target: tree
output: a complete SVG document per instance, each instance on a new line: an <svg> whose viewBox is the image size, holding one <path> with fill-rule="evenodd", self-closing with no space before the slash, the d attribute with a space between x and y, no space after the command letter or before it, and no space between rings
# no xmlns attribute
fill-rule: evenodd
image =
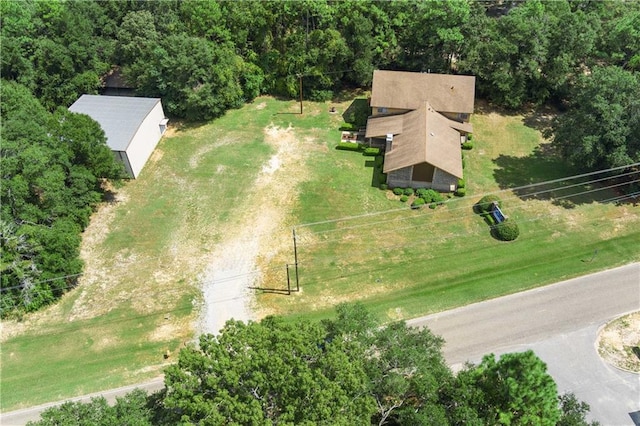
<svg viewBox="0 0 640 426"><path fill-rule="evenodd" d="M368 386L362 360L349 358L343 348L351 343L339 340L327 341L325 332L320 325L311 323L289 324L278 318L270 317L258 323L229 321L218 336L201 336L199 349L191 347L181 351L178 365L168 368L164 376L167 388L164 404L171 412L178 413L172 420L178 422L199 422L205 419L212 424L226 422L245 424L261 424L268 422L299 424L322 423L330 419L333 424L358 424L368 419L374 407L367 393Z"/></svg>
<svg viewBox="0 0 640 426"><path fill-rule="evenodd" d="M580 77L571 92L569 110L555 119L551 129L546 135L552 138L553 144L563 157L576 167L588 170L603 169L622 166L640 161L640 82L638 75L614 66L594 68L591 74Z"/></svg>
<svg viewBox="0 0 640 426"><path fill-rule="evenodd" d="M228 109L239 107L242 103L251 99L258 91L255 86L261 83L257 68L245 66L244 62L229 45L215 43L202 38L191 37L181 34L168 36L152 47L133 64L123 70L128 81L134 84L138 93L147 96L161 97L168 112L176 116L196 120L205 120L220 116Z"/></svg>
<svg viewBox="0 0 640 426"><path fill-rule="evenodd" d="M42 413L41 418L38 422L28 422L29 426L109 426L114 425L149 426L153 425L153 410L148 407L148 398L146 392L140 389L136 389L123 397L116 397L116 403L113 407L109 405L104 397L92 398L89 403L73 402L66 402L60 406L49 408Z"/></svg>
<svg viewBox="0 0 640 426"><path fill-rule="evenodd" d="M0 260L0 285L3 290L0 296L0 317L18 312L33 311L55 300L75 284L82 269L82 262L79 258L80 233L87 225L93 209L103 197L102 179L118 179L124 175L122 164L116 162L106 143L106 139L99 125L87 116L72 113L62 108L52 114L46 111L25 86L4 80L0 86L2 102L0 109L2 117L0 169L2 173L2 185L0 189L0 217L3 248Z"/></svg>
<svg viewBox="0 0 640 426"><path fill-rule="evenodd" d="M469 367L458 374L459 386L469 389L469 403L477 412L482 420L487 424L530 425L554 425L561 419L561 411L558 405L558 397L556 384L546 370L546 365L530 350L526 352L503 354L498 361L493 354L485 356L479 365Z"/></svg>
<svg viewBox="0 0 640 426"><path fill-rule="evenodd" d="M358 424L397 425L412 424L462 425L513 424L553 424L561 418L561 426L590 426L583 419L589 407L569 395L558 399L555 384L546 372L545 365L531 352L503 355L498 362L493 355L486 357L479 366L470 366L455 377L445 364L441 353L442 339L435 336L427 329L410 328L403 322L381 326L361 304L342 304L337 307L338 317L318 323L306 321L288 322L278 317L268 317L259 322L244 323L230 319L217 336L202 335L198 346L188 346L181 350L177 364L168 367L165 372L165 389L146 398L142 390L117 402L113 408L106 406L103 400L94 400L86 406L74 402L46 411L41 424L87 424L96 419L94 424L212 424ZM86 416L89 422L78 421L78 416ZM101 423L100 415L109 421Z"/></svg>
<svg viewBox="0 0 640 426"><path fill-rule="evenodd" d="M600 426L598 421L589 422L586 420L586 416L590 408L588 404L577 399L573 393L568 393L560 396L559 398L562 415L556 426Z"/></svg>

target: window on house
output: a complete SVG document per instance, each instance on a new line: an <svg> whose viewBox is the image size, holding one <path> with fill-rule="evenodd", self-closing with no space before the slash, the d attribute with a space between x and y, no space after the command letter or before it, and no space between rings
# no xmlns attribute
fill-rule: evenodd
<svg viewBox="0 0 640 426"><path fill-rule="evenodd" d="M377 112L381 114L383 113L387 113L388 111L386 107L379 107L378 109L377 107Z"/></svg>

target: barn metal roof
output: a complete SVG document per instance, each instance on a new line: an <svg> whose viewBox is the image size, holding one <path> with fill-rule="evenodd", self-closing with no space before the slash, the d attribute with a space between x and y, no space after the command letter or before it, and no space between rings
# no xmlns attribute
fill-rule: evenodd
<svg viewBox="0 0 640 426"><path fill-rule="evenodd" d="M106 135L108 146L115 151L125 151L144 119L161 100L156 98L90 95L84 94L68 108L71 112L86 114L99 123Z"/></svg>

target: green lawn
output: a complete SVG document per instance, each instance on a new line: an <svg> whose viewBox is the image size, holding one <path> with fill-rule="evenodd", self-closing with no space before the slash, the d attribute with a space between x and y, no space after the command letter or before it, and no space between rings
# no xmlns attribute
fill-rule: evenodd
<svg viewBox="0 0 640 426"><path fill-rule="evenodd" d="M350 102L336 103L338 114L329 114L329 104L305 103L305 113L300 116L298 103L264 97L211 123L178 127L174 134L164 138L140 177L119 191L120 200L95 216L101 221L91 230L86 273L80 288L69 293L57 306L18 322L3 324L0 406L4 411L136 382L159 374L163 365L174 360L177 349L192 339L199 304L198 279L213 255L215 243L235 231L236 219L246 213L256 178L273 153L273 147L265 142L265 127L293 128L297 148L308 154L289 172L305 174L286 210L285 226L274 239L290 233L290 227L297 227L301 292L290 296L257 292L257 307L261 313L287 314L293 319L331 316L335 303L360 299L383 320L408 318L545 284L640 259L640 207L597 203L609 195L594 193L558 203L546 196L527 200L523 192L501 191L505 213L519 222L521 234L515 242L505 243L493 240L483 219L473 213L472 206L484 194L575 174L547 151L538 131L525 126L523 117L489 112L473 116L475 149L466 153L467 198L453 198L437 209L410 210L393 196L373 186L373 158L358 153L334 150L339 138L340 114ZM279 271L264 276L264 287L283 288L284 264L293 262L292 245L260 258L258 266ZM172 355L167 361L163 356L168 349Z"/></svg>

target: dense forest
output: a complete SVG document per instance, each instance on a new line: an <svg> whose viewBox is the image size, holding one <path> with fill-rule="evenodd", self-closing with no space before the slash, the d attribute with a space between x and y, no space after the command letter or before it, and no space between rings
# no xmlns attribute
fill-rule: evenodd
<svg viewBox="0 0 640 426"><path fill-rule="evenodd" d="M112 408L104 398L95 398L89 403L69 402L45 411L37 425L169 425L184 424L214 425L225 424L262 425L280 424L291 425L507 425L596 426L597 422L587 422L588 405L577 400L573 394L558 395L557 385L546 370L546 365L531 351L505 354L498 359L489 354L477 365L468 365L455 375L447 366L441 352L443 341L426 329L409 328L403 321L381 327L362 305L339 305L337 319L321 322L302 321L294 324L277 317L267 317L259 323L229 321L218 336L208 335L201 336L199 347L189 346L180 352L179 361L165 370L165 389L150 396L140 389L120 398Z"/></svg>
<svg viewBox="0 0 640 426"><path fill-rule="evenodd" d="M628 1L410 1L303 0L299 1L154 1L120 0L106 1L11 0L0 2L1 30L2 124L1 257L1 316L38 309L74 286L83 267L78 257L79 236L96 204L105 197L105 182L123 176L105 148L104 136L95 123L65 110L83 93L99 93L112 70L119 69L126 83L139 96L161 97L168 115L187 120L209 120L262 94L297 97L299 77L304 79L304 97L314 100L328 100L345 88L369 87L374 69L468 74L477 76L477 96L507 110L551 102L567 112L556 120L549 136L567 161L589 169L622 166L640 161L640 41L640 2Z"/></svg>

